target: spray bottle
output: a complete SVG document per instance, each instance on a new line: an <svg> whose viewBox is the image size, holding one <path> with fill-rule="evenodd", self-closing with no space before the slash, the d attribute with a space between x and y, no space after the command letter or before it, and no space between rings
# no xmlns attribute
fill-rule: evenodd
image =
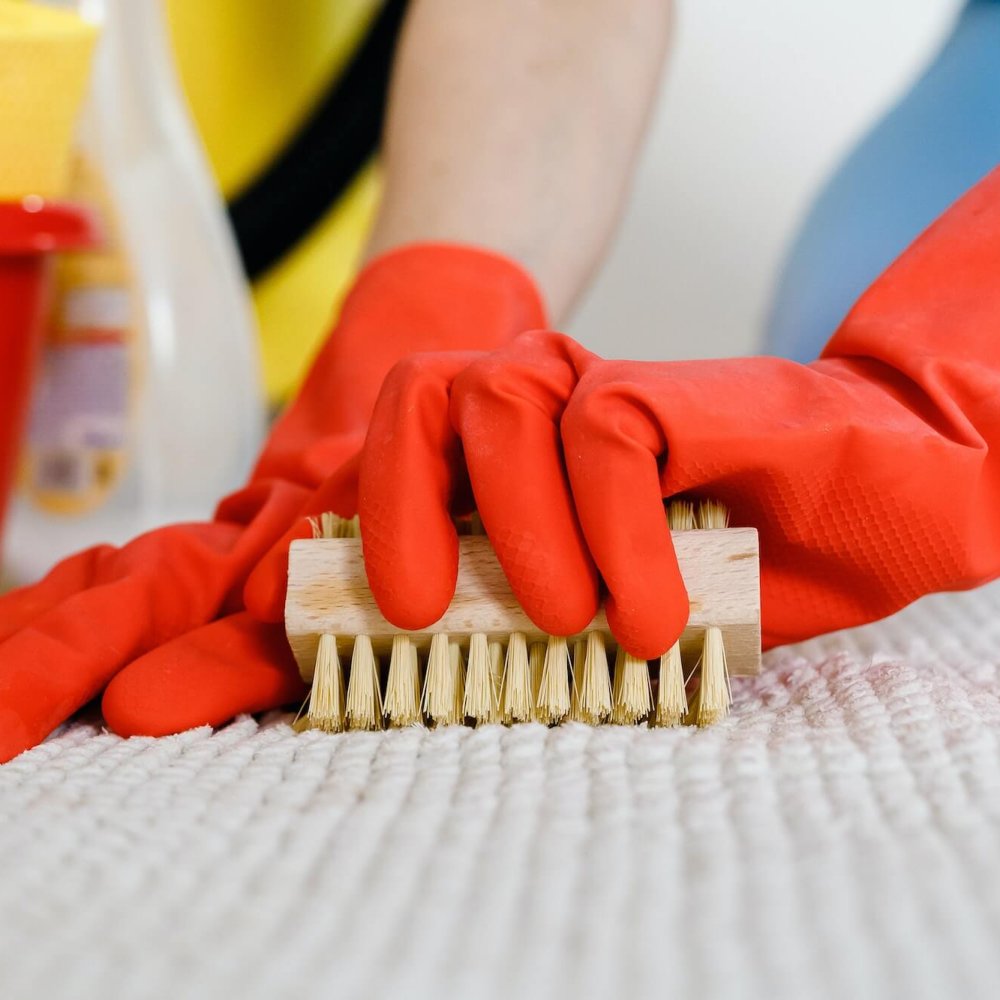
<svg viewBox="0 0 1000 1000"><path fill-rule="evenodd" d="M121 543L160 524L208 517L219 498L245 480L263 435L264 417L256 334L235 247L203 156L186 113L171 62L159 0L47 0L52 6L71 6L101 29L92 82L81 125L72 196L97 211L106 238L101 250L61 260L46 350L33 404L6 542L7 572L16 583L35 579L63 555L100 542Z"/></svg>

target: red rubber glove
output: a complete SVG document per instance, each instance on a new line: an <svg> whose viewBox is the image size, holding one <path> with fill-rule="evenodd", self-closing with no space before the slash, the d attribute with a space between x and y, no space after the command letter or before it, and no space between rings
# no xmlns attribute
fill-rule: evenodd
<svg viewBox="0 0 1000 1000"><path fill-rule="evenodd" d="M771 358L675 363L604 361L558 334L528 334L505 349L472 360L441 355L410 359L390 374L377 405L360 467L360 511L370 585L385 615L404 627L424 628L446 607L454 587L456 542L446 512L455 483L468 473L481 517L515 593L528 614L546 631L563 635L583 629L598 605L598 579L606 584L608 623L629 652L646 658L659 655L673 643L686 622L689 607L664 518L662 499L684 492L719 499L732 510L732 522L760 529L763 637L767 647L880 618L931 591L968 588L1000 575L1000 179L998 169L947 212L862 297L815 364L802 365ZM405 497L388 487L405 480Z"/></svg>
<svg viewBox="0 0 1000 1000"><path fill-rule="evenodd" d="M0 763L38 742L69 715L107 687L102 704L108 725L123 735L169 733L196 725L222 723L240 711L264 711L305 694L280 627L258 624L243 609L242 589L250 571L271 548L270 562L284 564L288 535L303 533L304 516L330 510L349 515L355 503L357 457L381 382L392 365L410 352L437 348L497 348L521 331L544 322L544 312L533 282L517 264L493 254L459 246L419 245L389 253L367 266L344 304L339 319L291 408L276 424L247 487L222 502L212 522L160 528L119 549L104 545L66 559L41 582L0 597ZM283 583L264 574L256 585L261 603L282 600Z"/></svg>

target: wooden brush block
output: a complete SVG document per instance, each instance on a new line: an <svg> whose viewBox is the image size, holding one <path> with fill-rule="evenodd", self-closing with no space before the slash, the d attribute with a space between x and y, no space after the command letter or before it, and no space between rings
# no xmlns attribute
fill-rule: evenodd
<svg viewBox="0 0 1000 1000"><path fill-rule="evenodd" d="M465 643L474 632L505 642L512 632L524 632L529 642L546 639L517 603L486 536L468 536L459 538L459 569L455 598L441 619L426 630L409 633L390 624L381 614L368 587L360 538L322 538L296 541L291 544L285 620L287 635L304 679L311 681L320 634L335 635L341 655L349 657L355 635L369 635L377 655L388 655L394 634L408 634L419 649L426 650L433 634L442 632ZM730 675L759 674L761 654L758 536L753 528L672 531L677 558L690 598L690 621L681 639L682 653L698 655L706 626L718 626L722 632ZM600 631L613 646L603 608L584 632Z"/></svg>

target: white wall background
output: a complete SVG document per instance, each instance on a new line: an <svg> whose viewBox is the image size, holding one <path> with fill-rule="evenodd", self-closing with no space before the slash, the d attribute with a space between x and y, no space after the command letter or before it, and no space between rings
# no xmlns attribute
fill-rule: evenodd
<svg viewBox="0 0 1000 1000"><path fill-rule="evenodd" d="M854 141L920 71L948 29L962 0L678 0L674 44L653 126L638 171L631 204L607 264L570 325L570 332L599 353L640 358L697 358L749 353L756 349L784 251L814 193Z"/></svg>

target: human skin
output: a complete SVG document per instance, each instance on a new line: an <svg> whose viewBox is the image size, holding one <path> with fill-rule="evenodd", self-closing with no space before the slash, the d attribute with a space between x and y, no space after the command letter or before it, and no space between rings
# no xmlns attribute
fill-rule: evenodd
<svg viewBox="0 0 1000 1000"><path fill-rule="evenodd" d="M449 241L483 246L516 259L531 272L546 298L552 323L561 323L601 262L622 210L640 145L648 123L668 47L672 4L667 0L416 0L406 20L394 67L384 142L385 195L366 253L368 259L401 244L420 241Z"/></svg>

